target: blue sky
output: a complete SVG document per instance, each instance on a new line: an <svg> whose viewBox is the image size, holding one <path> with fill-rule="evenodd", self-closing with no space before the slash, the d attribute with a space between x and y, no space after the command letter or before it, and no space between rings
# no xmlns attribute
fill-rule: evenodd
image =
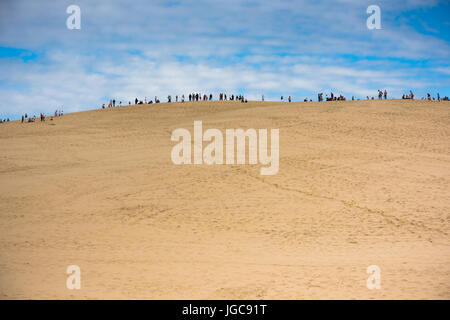
<svg viewBox="0 0 450 320"><path fill-rule="evenodd" d="M302 100L306 97L316 99L318 92L341 94L362 98L375 95L378 89L387 89L391 97L398 97L412 89L419 98L429 93L450 96L450 2L437 0L359 1L344 0L332 1L317 0L313 1L284 0L280 1L254 0L180 0L176 1L148 0L58 0L23 1L19 0L1 0L0 8L0 118L19 118L25 111L29 114L49 113L62 108L66 113L97 108L109 98L126 102L139 98L159 96L164 101L168 94L175 96L192 92L245 94L249 99L259 99L263 93L267 99L278 100L281 95L290 95L296 100ZM67 6L77 4L81 9L81 30L68 30L66 26ZM381 30L367 30L367 7L374 4L381 8Z"/></svg>

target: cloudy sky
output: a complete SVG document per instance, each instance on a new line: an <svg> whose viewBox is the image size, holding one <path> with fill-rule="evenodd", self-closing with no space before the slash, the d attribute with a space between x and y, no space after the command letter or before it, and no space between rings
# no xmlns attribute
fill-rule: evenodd
<svg viewBox="0 0 450 320"><path fill-rule="evenodd" d="M217 93L222 91L237 94L241 93L252 99L260 99L263 93L268 100L279 100L281 95L290 95L296 100L302 100L306 97L317 99L317 92L331 92L362 98L376 95L377 89L387 89L391 97L398 97L412 89L419 98L429 93L450 96L450 2L434 0L338 0L334 1L316 0L165 0L0 0L0 118L19 118L22 113L36 114L53 112L57 108L69 112L97 108L111 98L127 103L137 97L142 99L157 96L164 102L168 94L179 95L191 92ZM81 8L81 30L70 30L66 27L67 7L74 4ZM366 25L368 6L373 4L381 7L381 30L369 30Z"/></svg>

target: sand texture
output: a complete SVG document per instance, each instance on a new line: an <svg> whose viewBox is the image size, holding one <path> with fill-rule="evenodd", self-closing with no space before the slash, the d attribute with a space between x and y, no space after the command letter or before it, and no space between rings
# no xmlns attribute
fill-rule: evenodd
<svg viewBox="0 0 450 320"><path fill-rule="evenodd" d="M450 102L440 102L387 100L309 103L239 102L200 102L131 106L69 114L51 121L24 124L13 122L0 125L0 298L117 299L401 299L450 299ZM183 128L193 131L194 120L202 120L204 129L253 128L278 128L280 132L280 167L277 175L260 176L260 165L173 165L170 156L175 143L169 140L174 129ZM68 290L66 268L70 265L80 265L82 290ZM377 264L381 269L381 290L368 290L366 267Z"/></svg>

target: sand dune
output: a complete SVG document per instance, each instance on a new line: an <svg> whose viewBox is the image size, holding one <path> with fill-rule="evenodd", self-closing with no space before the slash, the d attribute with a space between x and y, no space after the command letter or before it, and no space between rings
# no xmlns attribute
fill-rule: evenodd
<svg viewBox="0 0 450 320"><path fill-rule="evenodd" d="M319 103L203 102L135 106L68 114L51 121L23 124L15 122L0 125L0 299L28 298L261 299L348 299L427 298L450 299L450 102L392 101L320 102ZM202 120L204 128L280 128L280 170L275 176L260 176L260 165L219 165L175 166L171 160L171 132L178 128L192 129L194 120ZM66 267L73 264L81 267L82 290L67 290L66 285ZM381 290L368 290L366 267L377 264L381 269Z"/></svg>

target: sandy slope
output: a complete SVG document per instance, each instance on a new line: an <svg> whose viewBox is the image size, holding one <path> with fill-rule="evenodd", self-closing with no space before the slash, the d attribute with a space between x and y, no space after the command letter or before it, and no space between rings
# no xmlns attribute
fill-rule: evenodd
<svg viewBox="0 0 450 320"><path fill-rule="evenodd" d="M394 101L362 101L314 103L240 103L230 102L166 104L100 110L66 115L51 122L28 124L12 123L0 125L0 297L5 299L26 298L230 298L302 299L307 298L450 298L450 103ZM186 128L193 132L193 120L202 120L204 128L280 128L280 172L274 176L260 176L258 166L174 166L170 158L172 129ZM82 271L82 290L66 290L66 266L78 264ZM366 268L373 263L381 267L381 290L368 291Z"/></svg>

